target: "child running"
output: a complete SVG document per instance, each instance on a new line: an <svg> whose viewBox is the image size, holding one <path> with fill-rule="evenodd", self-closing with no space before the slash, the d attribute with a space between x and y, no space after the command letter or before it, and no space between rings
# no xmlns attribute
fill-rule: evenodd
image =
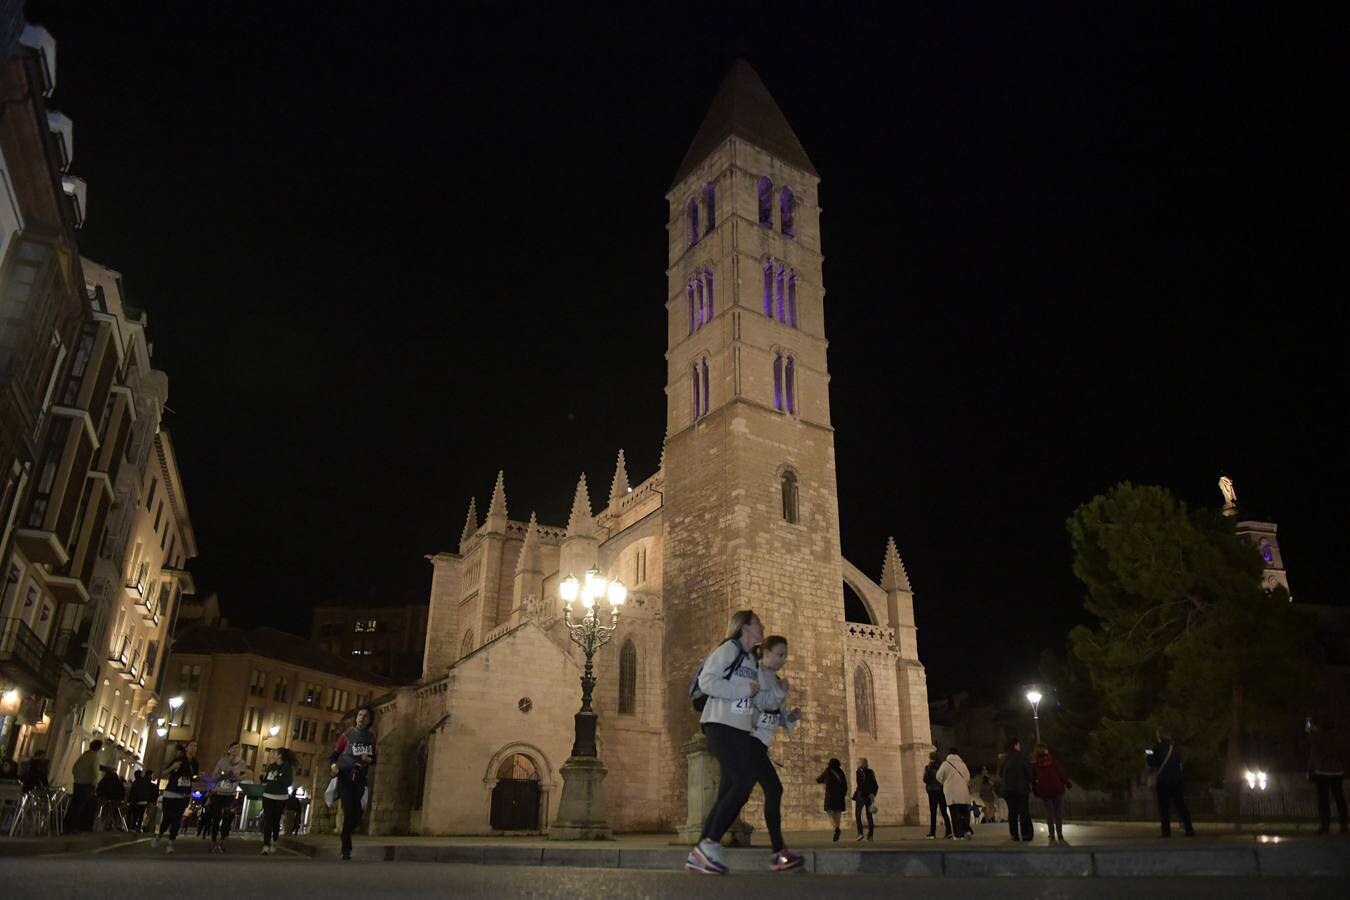
<svg viewBox="0 0 1350 900"><path fill-rule="evenodd" d="M717 797L704 823L699 841L689 854L685 866L691 872L715 875L728 873L720 840L735 820L757 783L753 762L757 741L753 736L757 714L753 699L759 690L758 664L750 650L764 638L763 625L752 610L740 610L731 615L726 639L705 659L697 677L697 688L706 699L700 721L710 751L718 760L721 773Z"/></svg>
<svg viewBox="0 0 1350 900"><path fill-rule="evenodd" d="M264 788L262 834L264 845L262 851L262 855L270 855L279 836L283 805L291 793L296 757L291 750L283 747L270 751L272 759L262 777Z"/></svg>
<svg viewBox="0 0 1350 900"><path fill-rule="evenodd" d="M157 848L163 840L166 829L169 835L166 853L175 853L174 842L179 832L183 815L190 801L193 781L198 777L199 771L196 758L197 741L190 741L186 744L177 745L174 759L166 769L167 786L161 796L162 813L157 834L151 843L151 848Z"/></svg>
<svg viewBox="0 0 1350 900"><path fill-rule="evenodd" d="M363 706L356 711L354 726L340 735L330 758L330 770L337 779L337 791L342 805L343 823L341 834L341 859L350 861L352 848L352 833L359 825L363 809L363 801L368 784L370 767L376 763L376 744L373 732L374 714L372 709Z"/></svg>
<svg viewBox="0 0 1350 900"><path fill-rule="evenodd" d="M759 712L756 721L751 759L752 768L764 794L764 814L773 849L770 867L777 872L800 867L803 859L785 846L781 828L781 803L783 788L768 751L780 726L789 734L795 729L800 718L800 708L785 710L789 684L777 674L788 659L787 638L773 634L755 649L759 664L759 690L754 699Z"/></svg>

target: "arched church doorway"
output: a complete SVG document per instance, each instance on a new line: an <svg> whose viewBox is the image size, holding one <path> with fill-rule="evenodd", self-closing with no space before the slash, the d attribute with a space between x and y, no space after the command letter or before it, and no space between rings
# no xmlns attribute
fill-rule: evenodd
<svg viewBox="0 0 1350 900"><path fill-rule="evenodd" d="M493 830L506 831L538 831L540 826L539 818L541 793L539 771L533 760L524 754L514 753L503 760L497 771L497 782L492 792L490 823Z"/></svg>

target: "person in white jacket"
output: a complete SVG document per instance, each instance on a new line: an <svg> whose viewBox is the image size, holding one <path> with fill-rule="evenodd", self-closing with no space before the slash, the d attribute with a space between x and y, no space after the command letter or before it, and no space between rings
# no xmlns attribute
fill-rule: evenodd
<svg viewBox="0 0 1350 900"><path fill-rule="evenodd" d="M212 771L210 777L214 784L207 802L207 813L210 823L209 827L213 843L210 852L223 853L236 812L234 804L239 783L249 771L241 759L241 744L236 741L231 743Z"/></svg>
<svg viewBox="0 0 1350 900"><path fill-rule="evenodd" d="M755 740L753 733L758 712L753 699L760 689L758 664L750 650L764 638L763 625L753 611L741 610L732 614L725 639L705 660L697 677L697 688L707 698L699 720L710 751L718 760L721 772L717 797L704 823L700 839L687 857L685 868L695 873L721 875L729 871L723 856L720 840L733 823L753 789L756 779L752 763Z"/></svg>
<svg viewBox="0 0 1350 900"><path fill-rule="evenodd" d="M778 675L788 658L788 645L785 636L773 635L766 638L754 651L759 661L759 690L754 699L758 712L754 733L752 764L757 782L763 790L765 823L771 840L773 851L770 866L775 872L800 867L803 858L785 846L781 826L781 803L783 787L768 751L780 727L790 734L800 721L800 708L786 708L789 683Z"/></svg>
<svg viewBox="0 0 1350 900"><path fill-rule="evenodd" d="M970 775L968 767L960 757L957 748L953 747L936 772L936 779L942 786L945 800L950 812L954 837L958 839L971 839L973 835L970 825Z"/></svg>

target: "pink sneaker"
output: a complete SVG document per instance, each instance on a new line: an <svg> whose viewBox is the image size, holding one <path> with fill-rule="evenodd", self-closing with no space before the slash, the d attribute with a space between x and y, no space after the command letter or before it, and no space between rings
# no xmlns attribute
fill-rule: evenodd
<svg viewBox="0 0 1350 900"><path fill-rule="evenodd" d="M787 848L786 847L774 854L771 861L771 869L775 871L783 871L793 869L799 867L803 864L803 858Z"/></svg>

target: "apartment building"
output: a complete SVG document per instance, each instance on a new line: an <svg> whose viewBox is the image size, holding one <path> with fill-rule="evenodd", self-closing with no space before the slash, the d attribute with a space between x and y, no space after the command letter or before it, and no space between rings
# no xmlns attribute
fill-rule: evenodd
<svg viewBox="0 0 1350 900"><path fill-rule="evenodd" d="M328 780L327 757L341 729L342 719L354 708L388 691L391 681L363 671L349 659L332 656L305 638L270 628L201 627L183 633L172 646L164 688L175 706L165 708L165 740L157 743L146 764L159 772L168 743L197 739L201 765L210 767L234 740L242 743L244 761L255 775L265 763L265 750L288 746L299 758L295 784L310 793L323 790Z"/></svg>
<svg viewBox="0 0 1350 900"><path fill-rule="evenodd" d="M411 604L397 607L356 607L328 606L315 608L312 617L311 639L332 655L346 658L367 672L391 679L397 683L411 683L420 678L425 647L427 618L429 606L425 604Z"/></svg>

